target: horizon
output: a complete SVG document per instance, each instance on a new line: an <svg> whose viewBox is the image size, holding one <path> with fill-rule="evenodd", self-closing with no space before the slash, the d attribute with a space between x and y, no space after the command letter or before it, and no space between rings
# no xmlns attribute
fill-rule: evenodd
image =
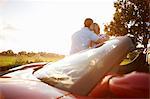
<svg viewBox="0 0 150 99"><path fill-rule="evenodd" d="M70 48L71 44L70 39L71 41L71 35L75 32L79 30L83 27L83 23L85 18L89 17L91 18L100 25L101 29L101 33L104 33L103 29L103 25L110 22L112 20L113 14L115 10L113 6L113 4L114 0L71 0L37 0L1 0L0 3L0 51L5 51L10 49L14 51L15 52L23 51L32 52L30 51L37 52L44 52L60 54L64 55L68 55L69 53Z"/></svg>
<svg viewBox="0 0 150 99"><path fill-rule="evenodd" d="M27 54L35 53L36 54L42 54L40 53L47 54L51 54L62 55L63 57L63 54L54 53L48 52L40 52L28 51L22 51L14 52L13 50L10 49L2 51L0 49L0 53L3 57L3 55L6 56L4 55L8 56L7 55L9 56L9 52L8 54L3 54L3 52L6 52L10 50L14 53L11 55L15 54L13 55L18 54L20 53L18 52L25 52Z"/></svg>

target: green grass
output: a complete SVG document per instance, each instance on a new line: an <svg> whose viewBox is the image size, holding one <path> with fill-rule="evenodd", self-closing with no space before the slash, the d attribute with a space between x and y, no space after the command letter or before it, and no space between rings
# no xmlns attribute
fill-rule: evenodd
<svg viewBox="0 0 150 99"><path fill-rule="evenodd" d="M15 63L17 59L16 57L10 56L0 56L0 67L5 66L9 66L15 64Z"/></svg>
<svg viewBox="0 0 150 99"><path fill-rule="evenodd" d="M15 66L27 64L37 62L49 62L56 61L64 57L50 57L38 56L36 55L31 57L24 55L18 55L16 56L0 56L0 67L9 66Z"/></svg>

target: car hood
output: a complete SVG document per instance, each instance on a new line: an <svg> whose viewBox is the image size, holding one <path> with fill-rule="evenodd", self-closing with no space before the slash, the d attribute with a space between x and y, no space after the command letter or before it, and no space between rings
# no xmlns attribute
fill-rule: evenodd
<svg viewBox="0 0 150 99"><path fill-rule="evenodd" d="M48 85L42 82L29 80L20 79L12 78L0 78L0 99L28 99L54 99L62 97L69 95L70 98L76 98L74 97L68 94L70 94L70 93L58 89Z"/></svg>

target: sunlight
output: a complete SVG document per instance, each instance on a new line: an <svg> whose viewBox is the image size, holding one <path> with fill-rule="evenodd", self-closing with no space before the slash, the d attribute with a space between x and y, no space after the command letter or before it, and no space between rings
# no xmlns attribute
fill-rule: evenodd
<svg viewBox="0 0 150 99"><path fill-rule="evenodd" d="M42 51L51 52L68 55L69 53L71 42L70 43L71 36L72 34L78 30L83 26L83 22L85 18L90 17L99 24L100 24L101 29L101 33L103 33L103 25L111 20L114 12L113 4L113 0L71 0L20 0L2 0L5 1L5 5L1 6L0 7L0 38L0 42L4 44L0 44L0 50L6 50L11 49L15 51L18 51L22 50L39 52ZM8 29L9 26L9 31Z"/></svg>

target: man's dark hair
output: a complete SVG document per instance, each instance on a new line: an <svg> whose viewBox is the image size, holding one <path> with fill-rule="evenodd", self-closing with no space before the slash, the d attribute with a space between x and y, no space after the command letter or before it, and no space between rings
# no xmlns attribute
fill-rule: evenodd
<svg viewBox="0 0 150 99"><path fill-rule="evenodd" d="M89 28L90 26L93 22L94 21L90 18L86 18L84 22L84 26Z"/></svg>

